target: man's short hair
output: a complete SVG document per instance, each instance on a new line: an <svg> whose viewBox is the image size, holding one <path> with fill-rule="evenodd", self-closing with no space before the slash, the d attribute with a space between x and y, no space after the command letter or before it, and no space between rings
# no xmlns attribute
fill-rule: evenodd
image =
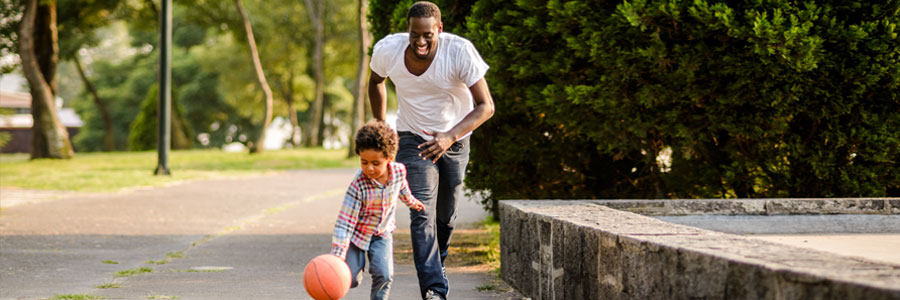
<svg viewBox="0 0 900 300"><path fill-rule="evenodd" d="M415 3L409 8L407 16L407 24L409 24L409 19L413 17L419 18L423 18L434 17L436 21L441 22L441 14L440 10L438 6L431 2L425 1L420 1Z"/></svg>
<svg viewBox="0 0 900 300"><path fill-rule="evenodd" d="M398 149L399 139L398 135L386 122L374 120L368 123L358 130L355 139L355 151L358 155L361 151L368 150L372 150L381 152L388 158L395 156Z"/></svg>

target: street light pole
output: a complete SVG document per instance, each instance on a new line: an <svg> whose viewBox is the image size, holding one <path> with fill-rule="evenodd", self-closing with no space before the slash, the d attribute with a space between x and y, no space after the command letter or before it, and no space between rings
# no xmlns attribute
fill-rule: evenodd
<svg viewBox="0 0 900 300"><path fill-rule="evenodd" d="M158 165L155 171L155 175L170 175L170 171L168 167L168 156L171 144L171 52L172 30L172 0L162 0L162 10L160 16L160 47L159 51L160 59L160 66L158 76L158 133L157 137L158 159Z"/></svg>

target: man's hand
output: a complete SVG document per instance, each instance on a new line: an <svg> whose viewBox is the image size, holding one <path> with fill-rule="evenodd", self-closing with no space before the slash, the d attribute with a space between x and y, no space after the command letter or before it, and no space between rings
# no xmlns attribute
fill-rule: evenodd
<svg viewBox="0 0 900 300"><path fill-rule="evenodd" d="M444 132L429 132L423 130L424 133L433 137L433 139L424 143L420 144L417 148L422 150L419 155L424 160L430 159L435 163L452 145L456 141L455 137L448 133Z"/></svg>

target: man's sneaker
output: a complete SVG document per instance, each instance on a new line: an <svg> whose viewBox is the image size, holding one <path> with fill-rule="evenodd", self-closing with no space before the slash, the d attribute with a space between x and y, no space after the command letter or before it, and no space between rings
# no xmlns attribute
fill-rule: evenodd
<svg viewBox="0 0 900 300"><path fill-rule="evenodd" d="M425 300L445 300L441 295L436 292L432 290L428 290L425 296Z"/></svg>

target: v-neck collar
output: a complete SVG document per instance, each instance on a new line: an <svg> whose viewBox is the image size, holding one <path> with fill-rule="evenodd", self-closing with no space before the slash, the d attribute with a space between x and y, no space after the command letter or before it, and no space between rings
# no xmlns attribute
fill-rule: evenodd
<svg viewBox="0 0 900 300"><path fill-rule="evenodd" d="M421 77L430 71L433 67L438 57L441 48L441 44L440 37L438 37L438 46L435 50L435 55L432 59L427 68L421 74L417 75L412 72L407 64L407 51L414 51L411 49L411 45L407 39L406 47L403 48L403 54L404 62L403 66L405 70L409 75L417 78ZM415 54L410 54L413 55ZM411 58L414 59L416 58Z"/></svg>

